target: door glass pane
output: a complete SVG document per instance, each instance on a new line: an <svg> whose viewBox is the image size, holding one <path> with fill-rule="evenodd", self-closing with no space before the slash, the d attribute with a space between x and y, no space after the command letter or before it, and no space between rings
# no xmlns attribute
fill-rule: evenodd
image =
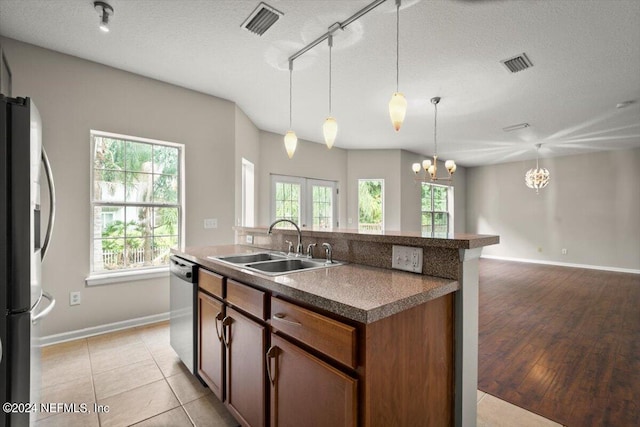
<svg viewBox="0 0 640 427"><path fill-rule="evenodd" d="M287 219L292 221L298 225L300 224L300 199L301 185L296 183L282 182L276 182L276 192L275 207L276 219ZM294 227L290 224L282 222L275 227L282 228L292 228Z"/></svg>
<svg viewBox="0 0 640 427"><path fill-rule="evenodd" d="M328 229L332 229L333 219L333 188L331 187L312 185L312 224L313 228Z"/></svg>

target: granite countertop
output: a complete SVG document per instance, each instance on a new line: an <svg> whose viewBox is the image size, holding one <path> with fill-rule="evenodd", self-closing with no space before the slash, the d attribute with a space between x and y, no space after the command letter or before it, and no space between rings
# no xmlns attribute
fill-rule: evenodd
<svg viewBox="0 0 640 427"><path fill-rule="evenodd" d="M239 245L219 245L221 246L189 247L183 251L171 250L177 255L218 273L232 279L256 286L361 323L371 323L439 297L459 290L459 283L453 280L354 264L348 264L315 270L297 272L276 276L269 276L213 259L208 257L265 251L257 248Z"/></svg>
<svg viewBox="0 0 640 427"><path fill-rule="evenodd" d="M353 241L380 242L390 244L394 244L414 246L422 246L427 245L433 247L437 247L459 249L469 249L478 248L499 243L499 236L495 235L485 235L461 233L453 233L449 234L443 233L428 234L416 232L410 232L386 231L379 233L366 232L355 229L333 229L329 230L315 229L301 229L302 236L309 237L316 237L321 239L328 236L338 239L345 239ZM236 226L233 230L249 233L262 234L266 235L269 227L246 227ZM273 232L291 234L296 234L296 230L276 228Z"/></svg>

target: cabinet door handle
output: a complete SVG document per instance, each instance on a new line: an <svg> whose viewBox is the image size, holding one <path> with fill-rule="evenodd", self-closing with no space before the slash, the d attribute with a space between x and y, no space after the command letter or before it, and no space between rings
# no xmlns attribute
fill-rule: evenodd
<svg viewBox="0 0 640 427"><path fill-rule="evenodd" d="M222 320L223 332L222 336L223 338L224 343L228 348L230 345L230 327L233 319L228 316L227 316Z"/></svg>
<svg viewBox="0 0 640 427"><path fill-rule="evenodd" d="M298 326L302 326L302 324L298 322L289 320L285 318L286 316L285 314L281 313L274 313L272 317L273 319L293 325Z"/></svg>
<svg viewBox="0 0 640 427"><path fill-rule="evenodd" d="M272 345L266 353L266 367L269 380L272 386L276 386L275 385L277 378L277 351L278 347ZM275 360L274 372L272 377L270 358Z"/></svg>
<svg viewBox="0 0 640 427"><path fill-rule="evenodd" d="M223 320L222 313L223 312L218 312L215 318L215 324L216 334L220 342L221 341L223 340L223 338L222 334L218 326L218 322Z"/></svg>

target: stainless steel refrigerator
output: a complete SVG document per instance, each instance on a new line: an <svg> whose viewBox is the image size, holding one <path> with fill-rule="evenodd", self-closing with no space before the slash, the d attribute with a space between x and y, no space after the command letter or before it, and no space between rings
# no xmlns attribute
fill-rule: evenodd
<svg viewBox="0 0 640 427"><path fill-rule="evenodd" d="M55 193L49 163L42 145L42 123L38 110L29 98L10 98L0 94L0 351L0 403L4 405L0 417L0 427L11 426L26 426L33 421L35 413L25 412L23 407L5 405L25 403L37 404L40 378L39 368L40 364L39 329L41 321L54 307L55 299L42 289L41 263L46 253L51 235L55 210ZM45 231L41 230L41 213L40 196L41 170L48 181L49 197L48 217Z"/></svg>

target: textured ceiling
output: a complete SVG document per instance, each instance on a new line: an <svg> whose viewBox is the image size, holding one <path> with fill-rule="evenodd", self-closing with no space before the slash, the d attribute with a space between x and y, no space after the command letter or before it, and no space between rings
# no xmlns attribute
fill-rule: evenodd
<svg viewBox="0 0 640 427"><path fill-rule="evenodd" d="M582 0L513 1L495 0L404 0L400 13L400 91L405 93L409 106L406 121L399 133L393 130L386 107L395 87L395 1L389 0L335 36L333 52L333 113L340 126L335 146L352 149L401 148L426 155L433 153L433 107L428 100L435 96L443 97L438 109L439 156L469 166L535 158L535 143L542 143L541 157L640 146L640 1ZM0 0L0 34L9 37L234 101L260 129L282 134L289 128L287 57L326 31L331 24L344 20L371 1L269 0L269 4L285 14L262 38L239 27L260 1L176 0L108 0L115 10L108 35L100 32L92 0ZM299 138L322 142L321 126L328 112L328 47L324 42L295 61L293 76L293 127ZM526 51L534 67L511 75L499 61ZM525 122L531 127L507 133L501 128ZM637 101L625 109L616 109L617 102Z"/></svg>

